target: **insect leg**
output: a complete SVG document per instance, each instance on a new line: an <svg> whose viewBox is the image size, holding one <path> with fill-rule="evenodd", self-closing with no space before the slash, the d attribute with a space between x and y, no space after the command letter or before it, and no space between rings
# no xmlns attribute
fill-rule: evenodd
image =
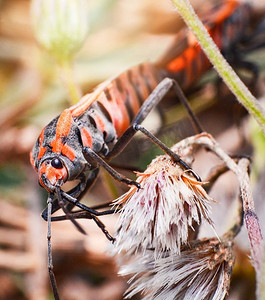
<svg viewBox="0 0 265 300"><path fill-rule="evenodd" d="M113 210L108 210L101 212L96 211L94 208L90 208L83 204L79 203L77 199L72 197L58 188L57 192L57 196L59 200L58 203L65 213L65 215L61 216L51 217L52 210L51 205L52 207L52 200L47 199L50 203L47 208L47 219L48 223L50 222L68 220L70 219L75 226L81 233L86 234L83 228L77 223L75 219L90 219L94 220L97 225L102 231L105 235L107 239L113 242L114 238L110 235L105 226L104 223L99 220L96 216L106 215L115 213L118 211L117 209ZM65 202L64 199L68 201L72 206L77 206L82 209L82 211L70 213L64 206ZM53 276L54 278L54 273Z"/></svg>
<svg viewBox="0 0 265 300"><path fill-rule="evenodd" d="M180 158L180 156L175 153L157 138L150 132L142 126L137 124L134 124L133 127L135 131L140 131L144 134L155 144L159 147L167 154L176 162L183 166L185 169L192 173L192 175L197 179L195 180L201 181L201 179L197 173L187 164Z"/></svg>
<svg viewBox="0 0 265 300"><path fill-rule="evenodd" d="M78 218L85 218L94 220L98 227L100 228L107 238L109 240L113 242L115 240L114 239L105 228L105 224L96 217L102 215L112 214L117 212L117 210L109 210L101 212L99 212L84 205L78 202L77 199L72 197L66 193L61 190L59 190L59 192L66 200L82 209L82 211L80 212L72 213L68 215L55 217L51 220L54 221L59 221L69 219L69 215L71 216L71 220Z"/></svg>
<svg viewBox="0 0 265 300"><path fill-rule="evenodd" d="M199 122L195 116L192 112L187 100L184 95L179 86L175 80L168 78L166 78L161 81L144 102L138 113L135 118L132 125L124 132L108 155L105 157L108 159L114 158L116 156L125 148L137 131L133 128L135 124L141 124L145 119L154 107L156 107L161 100L163 100L166 95L173 86L174 86L176 92L181 102L181 103L185 104L185 108L188 108L188 111L195 124L199 124ZM198 133L203 131L200 125L199 126Z"/></svg>
<svg viewBox="0 0 265 300"><path fill-rule="evenodd" d="M97 169L89 170L82 172L78 178L80 181L80 183L72 189L67 192L67 193L73 197L77 198L80 200L91 186L92 186L95 181L95 180L97 177L99 172L99 168L95 168Z"/></svg>
<svg viewBox="0 0 265 300"><path fill-rule="evenodd" d="M144 120L153 108L157 106L159 102L163 99L172 87L174 87L174 89L181 102L182 102L189 112L194 124L198 125L197 130L198 132L202 132L202 128L199 123L197 119L192 112L188 103L188 102L176 81L170 78L166 78L160 82L143 104L136 117L133 123L124 133L119 139L112 150L107 156L106 158L109 159L114 157L122 151L133 137L135 133L139 130L143 133L156 144L166 153L172 157L174 161L175 161L191 172L198 181L200 178L178 155L173 152L165 145L151 133L140 125Z"/></svg>
<svg viewBox="0 0 265 300"><path fill-rule="evenodd" d="M83 210L81 210L77 211L71 212L71 214L74 219L92 219L91 215L92 215L91 213ZM99 216L112 214L116 213L120 211L118 208L114 210L108 210L100 212L96 211L96 213L95 215ZM53 222L58 221L68 220L67 216L66 215L62 215L60 216L56 216L51 218L52 223ZM93 210L97 209L97 208L101 205L90 208ZM112 203L111 201L110 203L106 203L108 204ZM103 205L102 206L103 208Z"/></svg>
<svg viewBox="0 0 265 300"><path fill-rule="evenodd" d="M174 80L174 90L178 98L187 111L192 123L195 130L197 134L201 133L204 131L199 121L195 115L194 114L191 108L187 99L179 85L177 81Z"/></svg>
<svg viewBox="0 0 265 300"><path fill-rule="evenodd" d="M83 151L92 161L92 163L95 162L99 165L103 167L112 177L118 181L122 182L128 185L134 185L138 188L140 188L140 186L137 182L125 177L125 176L119 173L115 170L107 163L96 153L90 148L89 147L85 147L84 146Z"/></svg>
<svg viewBox="0 0 265 300"><path fill-rule="evenodd" d="M130 172L136 172L134 171L140 172L144 172L144 169L142 168L140 168L136 166L122 165L115 163L111 163L113 162L109 163L110 166L116 170L116 169L121 170L127 171Z"/></svg>
<svg viewBox="0 0 265 300"><path fill-rule="evenodd" d="M59 202L58 204L58 199L56 198L54 199L52 199L51 202L51 214L52 214L60 209ZM48 208L49 210L48 206L42 211L41 216L45 221L48 221Z"/></svg>
<svg viewBox="0 0 265 300"><path fill-rule="evenodd" d="M83 172L79 177L80 183L72 189L66 193L70 195L70 196L77 199L76 201L80 201L83 196L86 192L91 186L94 182L98 174L99 170L100 169L93 169L95 170L91 170L88 172ZM60 209L61 207L58 202L58 197L52 200L52 210L51 214L52 214ZM69 211L71 211L75 205L72 203L67 202L66 209ZM45 208L42 213L41 215L44 220L47 221L47 208Z"/></svg>
<svg viewBox="0 0 265 300"><path fill-rule="evenodd" d="M101 212L99 212L94 209L92 209L83 204L79 203L81 198L87 189L91 186L95 179L98 173L98 169L88 172L84 172L80 178L80 183L74 188L67 193L57 188L56 193L57 198L50 199L50 215L61 208L65 214L64 216L49 217L49 206L43 211L42 216L46 221L50 220L50 222L57 221L66 220L70 219L77 228L81 233L86 234L83 228L77 223L75 219L80 218L93 219L100 228L105 235L110 241L114 240L105 228L105 226L96 216L112 214L118 211L116 210L108 210ZM82 212L78 212L70 213L71 209L76 206L82 209ZM67 201L67 205L65 205L65 201ZM103 204L102 207L106 207ZM73 197L73 195L78 197ZM70 210L68 209L70 206Z"/></svg>
<svg viewBox="0 0 265 300"><path fill-rule="evenodd" d="M106 229L106 227L103 222L100 221L99 218L92 214L88 212L84 211L77 211L79 212L75 212L71 213L71 217L75 219L90 219L94 220L97 225L102 231L107 238L109 240L113 242L114 242L115 239L112 237ZM68 220L67 216L65 215L61 215L63 216L57 216L52 218L52 221L59 221Z"/></svg>
<svg viewBox="0 0 265 300"><path fill-rule="evenodd" d="M100 219L95 216L95 215L91 215L92 219L94 220L97 225L101 230L104 234L108 240L114 243L115 242L115 238L112 237L105 228L106 226L99 220Z"/></svg>
<svg viewBox="0 0 265 300"><path fill-rule="evenodd" d="M61 195L60 191L61 191L59 187L57 187L56 190L56 194L58 199L58 203L59 205L62 209L65 214L66 219L69 219L77 229L77 230L83 234L86 234L85 230L84 230L78 222L73 218L71 213L69 211L65 206L65 202Z"/></svg>
<svg viewBox="0 0 265 300"><path fill-rule="evenodd" d="M78 207L84 211L88 212L93 215L98 216L106 215L111 214L113 214L118 211L115 209L111 209L106 211L100 212L92 208L90 208L83 204L79 202L78 201L77 199L72 197L65 192L61 190L62 191L60 191L63 197L68 201Z"/></svg>

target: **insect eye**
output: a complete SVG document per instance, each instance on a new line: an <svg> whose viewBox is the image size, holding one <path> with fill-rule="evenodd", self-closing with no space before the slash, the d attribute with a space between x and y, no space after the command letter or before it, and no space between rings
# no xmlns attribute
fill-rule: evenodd
<svg viewBox="0 0 265 300"><path fill-rule="evenodd" d="M63 167L63 165L60 159L56 158L54 158L53 160L52 158L51 164L54 168L58 169L62 169Z"/></svg>

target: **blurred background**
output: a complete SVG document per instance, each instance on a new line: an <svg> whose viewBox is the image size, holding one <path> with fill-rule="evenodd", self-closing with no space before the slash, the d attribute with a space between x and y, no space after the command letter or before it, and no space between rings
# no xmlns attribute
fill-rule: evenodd
<svg viewBox="0 0 265 300"><path fill-rule="evenodd" d="M37 44L31 20L29 0L0 0L0 214L0 299L22 300L27 299L52 299L48 277L47 266L46 224L39 215L46 205L47 194L38 184L37 176L29 163L29 153L43 127L64 109L69 106L69 99L60 71L53 59ZM184 27L183 23L169 0L160 0L155 2L151 0L136 1L122 0L89 0L88 5L89 32L83 46L74 59L73 70L73 78L84 94L103 81L141 62L148 61L153 62L162 55L175 37L176 33ZM106 254L107 241L101 231L92 221L84 220L80 222L87 232L87 236L80 234L69 221L52 223L52 242L55 271L61 299L121 299L127 285L126 279L118 277L114 259ZM261 133L222 83L218 79L213 71L208 73L196 87L186 93L204 128L218 140L223 148L231 154L242 154L253 155L253 183L256 206L264 229L264 158L265 143ZM248 243L246 235L243 230L236 246L237 261L235 267L229 299L254 299L255 284L254 271L249 261ZM166 144L171 145L194 132L185 112L178 106L169 101L162 107L164 124L157 134ZM83 203L93 205L112 200L127 190L126 186L113 182L106 173L101 171L97 182L86 196ZM143 139L139 150L139 142L133 141L117 161L121 163L130 161L131 167L142 170L160 152L147 141ZM213 197L218 200L222 208L212 209L219 212L213 218L218 229L222 230L223 217L230 211L230 205L238 191L235 180L231 180L231 174L213 190ZM256 63L260 70L260 76L254 82L243 72L242 76L249 85L256 97L262 100L264 94L265 48L248 54L248 59ZM203 154L195 163L195 168L203 178L216 162L214 158L210 159ZM101 218L110 232L114 232L116 216L106 216ZM258 14L265 16L262 1L255 1L253 5ZM193 0L194 8L200 7L204 0ZM154 126L161 121L152 116L149 121ZM135 176L127 172L126 176Z"/></svg>

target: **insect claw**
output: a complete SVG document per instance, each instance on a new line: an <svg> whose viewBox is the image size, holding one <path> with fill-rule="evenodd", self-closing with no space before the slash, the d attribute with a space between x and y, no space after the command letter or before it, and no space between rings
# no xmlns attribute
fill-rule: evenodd
<svg viewBox="0 0 265 300"><path fill-rule="evenodd" d="M116 239L112 237L109 233L105 233L105 235L109 241L111 241L114 245L114 243L116 240Z"/></svg>
<svg viewBox="0 0 265 300"><path fill-rule="evenodd" d="M136 187L138 188L137 190L138 192L141 188L141 186L137 181L136 183Z"/></svg>
<svg viewBox="0 0 265 300"><path fill-rule="evenodd" d="M137 182L135 181L131 181L131 185L132 185L136 186L138 190L141 189L141 185Z"/></svg>
<svg viewBox="0 0 265 300"><path fill-rule="evenodd" d="M188 165L181 159L179 159L178 162L189 172L194 176L196 180L200 182L202 181L199 175Z"/></svg>
<svg viewBox="0 0 265 300"><path fill-rule="evenodd" d="M194 176L197 181L201 182L202 181L200 177L193 169L192 169L187 170Z"/></svg>
<svg viewBox="0 0 265 300"><path fill-rule="evenodd" d="M87 235L87 233L77 222L75 223L74 224L78 231L82 234Z"/></svg>

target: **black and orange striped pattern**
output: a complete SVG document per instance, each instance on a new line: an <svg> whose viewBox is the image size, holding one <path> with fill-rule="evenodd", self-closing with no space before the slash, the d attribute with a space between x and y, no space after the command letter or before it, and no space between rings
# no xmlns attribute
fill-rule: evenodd
<svg viewBox="0 0 265 300"><path fill-rule="evenodd" d="M123 73L112 80L107 81L100 85L91 93L84 96L78 104L64 110L62 114L49 123L42 131L35 145L31 154L31 162L37 171L39 169L39 180L41 185L47 188L47 180L50 191L59 179L63 182L67 180L73 180L81 173L87 163L82 152L83 147L89 147L95 152L105 156L116 141L124 132L128 127L138 112L142 104L156 86L161 80L157 71L151 64L141 64ZM63 163L63 168L52 167L51 161L59 156Z"/></svg>
<svg viewBox="0 0 265 300"><path fill-rule="evenodd" d="M191 31L182 31L173 44L163 56L155 65L165 71L164 72L165 76L176 79L183 90L187 89L197 81L211 66L211 64L199 45ZM246 3L233 0L226 0L228 1L223 1L216 5L209 11L205 17L201 17L202 22L218 47L225 55L239 42L246 33L249 22L251 10L250 5Z"/></svg>
<svg viewBox="0 0 265 300"><path fill-rule="evenodd" d="M61 115L52 120L42 131L31 153L31 163L38 172L40 184L49 191L53 191L57 185L61 186L65 181L79 178L83 173L98 167L90 165L83 153L83 148L88 147L103 157L107 155L119 138L128 128L139 111L143 103L163 78L168 77L175 78L184 90L191 86L202 74L210 68L210 64L192 34L188 33L182 40L176 42L173 46L157 64L141 64L126 71L115 78L107 81L98 86L93 92L84 96L79 103L63 111ZM204 23L217 44L224 53L242 38L248 22L250 10L249 5L233 0L228 0L222 2L212 9L205 19Z"/></svg>

